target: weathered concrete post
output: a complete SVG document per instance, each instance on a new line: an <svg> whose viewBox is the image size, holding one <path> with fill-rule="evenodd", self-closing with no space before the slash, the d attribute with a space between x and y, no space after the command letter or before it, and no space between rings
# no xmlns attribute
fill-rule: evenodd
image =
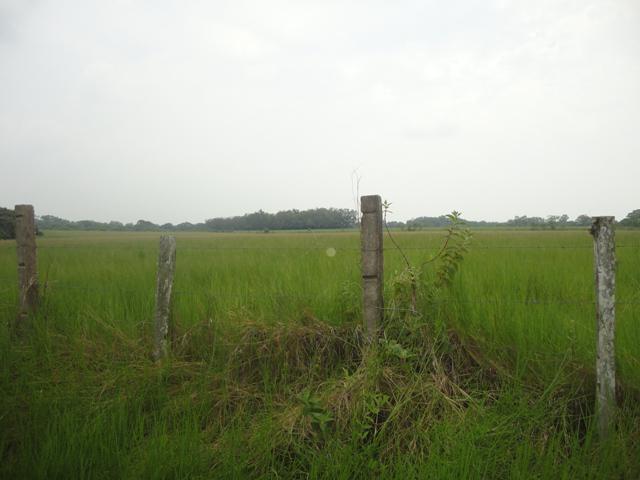
<svg viewBox="0 0 640 480"><path fill-rule="evenodd" d="M615 247L615 239L613 225L614 217L605 216L603 217L594 217L591 232L594 238L594 255L597 331L597 348L596 371L597 376L596 399L596 413L599 433L602 438L606 437L612 428L615 414L615 353L614 346L615 324L615 272L616 268Z"/></svg>
<svg viewBox="0 0 640 480"><path fill-rule="evenodd" d="M160 239L159 246L156 299L154 334L155 339L153 356L154 360L158 361L166 357L169 352L168 338L169 326L169 320L171 308L171 298L174 274L175 272L176 244L175 237L163 235Z"/></svg>
<svg viewBox="0 0 640 480"><path fill-rule="evenodd" d="M374 338L378 331L383 317L383 226L381 197L377 195L361 196L361 246L362 268L363 308L363 315L366 334L370 340Z"/></svg>
<svg viewBox="0 0 640 480"><path fill-rule="evenodd" d="M21 330L27 322L30 313L34 312L37 306L38 300L37 262L36 251L36 232L34 210L33 205L15 205L15 212L16 223L15 228L17 248L18 275L19 291L19 310L16 327Z"/></svg>

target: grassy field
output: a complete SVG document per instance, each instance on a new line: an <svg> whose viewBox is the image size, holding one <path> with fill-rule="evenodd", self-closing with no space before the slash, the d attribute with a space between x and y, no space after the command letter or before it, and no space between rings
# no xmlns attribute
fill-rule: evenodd
<svg viewBox="0 0 640 480"><path fill-rule="evenodd" d="M356 232L317 232L222 234L177 234L177 267L175 280L173 358L161 366L150 359L158 233L47 232L38 242L42 305L27 334L13 340L5 327L0 334L0 442L1 478L639 478L640 468L640 231L618 231L617 352L620 409L616 431L606 440L598 440L593 428L595 336L592 239L586 231L478 230L451 286L434 298L420 300L418 315L411 315L394 294L394 280L405 268L400 254L385 237L386 333L380 343L366 349L360 328L359 239ZM0 316L7 325L15 317L17 300L15 244L0 241ZM444 231L394 233L412 263L418 265L439 251Z"/></svg>

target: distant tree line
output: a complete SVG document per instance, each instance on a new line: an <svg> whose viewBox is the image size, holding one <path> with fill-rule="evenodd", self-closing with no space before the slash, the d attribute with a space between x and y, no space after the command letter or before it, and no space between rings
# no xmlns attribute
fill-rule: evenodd
<svg viewBox="0 0 640 480"><path fill-rule="evenodd" d="M50 230L145 231L211 231L220 232L243 231L295 230L314 229L340 229L357 227L357 214L353 209L317 208L306 210L290 210L280 211L274 214L260 211L240 216L211 218L201 223L184 222L179 224L166 223L161 225L145 220L139 220L135 223L124 223L116 221L98 222L90 220L72 221L50 215L45 215L37 218L37 231ZM545 217L517 216L505 222L479 221L464 220L471 227L513 227L539 229L551 229L571 227L588 227L591 223L591 217L583 214L572 220L566 215L553 215ZM388 221L388 227L412 231L427 228L441 228L449 225L449 219L444 215L434 217L422 216L404 222ZM15 238L15 219L14 210L0 207L0 239ZM640 228L640 208L629 213L618 225L626 227Z"/></svg>
<svg viewBox="0 0 640 480"><path fill-rule="evenodd" d="M464 220L467 226L484 228L489 227L512 227L545 228L552 229L559 228L581 226L587 226L591 224L591 217L585 215L581 215L574 220L570 220L568 215L552 215L545 218L539 217L517 216L505 222L489 221L480 221ZM394 226L411 230L418 230L424 228L440 228L448 226L451 221L444 215L436 217L420 217L409 220L405 223L399 222L394 222Z"/></svg>
<svg viewBox="0 0 640 480"><path fill-rule="evenodd" d="M37 224L40 229L45 230L75 230L98 231L179 231L200 231L205 230L204 222L195 224L186 222L175 225L168 223L161 225L145 220L139 220L135 223L123 223L118 221L100 222L89 220L71 221L51 215L45 215L37 218Z"/></svg>
<svg viewBox="0 0 640 480"><path fill-rule="evenodd" d="M591 225L593 218L585 214L580 215L572 220L567 214L562 215L550 215L546 217L539 217L517 216L504 222L486 221L478 221L464 220L467 225L471 227L514 227L538 229L552 229L572 227L586 227ZM411 230L418 230L424 228L440 228L448 226L451 221L444 215L436 217L419 217L403 222L388 222L389 227ZM640 227L640 210L635 210L628 214L626 218L619 222L619 225L629 227Z"/></svg>
<svg viewBox="0 0 640 480"><path fill-rule="evenodd" d="M146 220L139 220L135 223L123 223L115 221L107 222L98 222L90 220L71 221L50 215L45 215L37 219L39 228L43 230L88 230L111 231L230 231L322 229L331 229L354 228L356 224L356 211L347 209L325 208L318 208L306 210L291 210L281 211L274 214L260 211L240 216L230 217L211 218L202 223L192 223L186 222L175 225L170 223L159 225Z"/></svg>
<svg viewBox="0 0 640 480"><path fill-rule="evenodd" d="M289 230L312 229L331 229L354 228L357 223L356 211L348 209L321 208L306 210L292 210L280 211L274 214L268 213L261 210L257 212L229 218L213 218L205 221L206 229L212 231L253 230Z"/></svg>

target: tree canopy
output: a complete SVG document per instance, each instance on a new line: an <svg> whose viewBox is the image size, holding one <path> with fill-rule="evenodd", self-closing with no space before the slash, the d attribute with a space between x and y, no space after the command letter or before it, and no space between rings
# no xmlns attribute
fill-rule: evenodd
<svg viewBox="0 0 640 480"><path fill-rule="evenodd" d="M640 209L636 209L628 214L626 218L621 221L620 224L624 226L635 227L640 227Z"/></svg>
<svg viewBox="0 0 640 480"><path fill-rule="evenodd" d="M284 230L352 228L356 226L356 212L348 209L324 208L317 208L308 210L292 210L280 211L275 214L267 213L261 210L257 212L241 216L226 218L214 218L206 220L205 225L208 230L215 231L248 230Z"/></svg>
<svg viewBox="0 0 640 480"><path fill-rule="evenodd" d="M14 210L12 210L0 207L0 239L10 239L15 238L15 215Z"/></svg>

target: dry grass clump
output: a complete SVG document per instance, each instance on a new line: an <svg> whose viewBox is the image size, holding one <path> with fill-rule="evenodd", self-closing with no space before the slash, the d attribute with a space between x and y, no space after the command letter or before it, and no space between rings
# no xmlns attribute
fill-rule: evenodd
<svg viewBox="0 0 640 480"><path fill-rule="evenodd" d="M242 328L239 341L231 350L229 356L229 365L234 377L240 378L246 381L253 381L266 375L275 378L283 376L285 381L296 382L299 378L304 382L322 381L328 377L337 369L342 368L351 369L360 362L364 343L361 329L352 325L335 327L308 317L304 323L269 326L250 324Z"/></svg>
<svg viewBox="0 0 640 480"><path fill-rule="evenodd" d="M438 339L425 324L402 330L403 343L386 335L374 344L367 344L359 327L352 326L334 327L312 318L306 318L303 323L269 326L250 324L243 325L237 343L227 350L226 369L227 388L234 392L232 404L238 405L249 400L242 397L243 392L255 401L257 393L262 392L258 404L272 403L272 425L269 435L273 449L272 454L286 457L295 453L291 450L302 446L321 449L329 437L365 444L381 444L387 452L416 451L426 448L429 429L444 417L464 417L475 405L474 394L481 384L488 396L497 385L497 378L492 368L478 362L479 354L472 345L464 344L454 333Z"/></svg>

